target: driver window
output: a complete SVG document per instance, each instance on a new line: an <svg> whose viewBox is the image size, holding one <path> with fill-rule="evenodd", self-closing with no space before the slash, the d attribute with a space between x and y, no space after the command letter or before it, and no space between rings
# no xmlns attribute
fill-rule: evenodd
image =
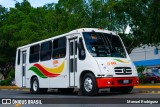
<svg viewBox="0 0 160 107"><path fill-rule="evenodd" d="M84 60L86 56L84 47L82 38L79 38L78 50L79 50L78 56L80 60Z"/></svg>

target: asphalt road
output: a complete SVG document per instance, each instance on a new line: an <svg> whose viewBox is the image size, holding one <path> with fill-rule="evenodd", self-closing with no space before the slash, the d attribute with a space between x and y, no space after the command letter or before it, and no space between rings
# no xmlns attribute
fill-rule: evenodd
<svg viewBox="0 0 160 107"><path fill-rule="evenodd" d="M75 93L70 94L66 94L50 91L49 93L45 94L37 94L39 95L34 94L30 94L29 91L25 90L0 90L0 101L2 104L2 99L11 99L11 102L15 104L6 104L8 105L1 104L0 107L24 107L133 107L137 106L142 107L159 107L160 105L160 92L159 94L160 89L135 89L129 94L123 94L115 93L103 92L99 94L96 96L79 96ZM25 104L25 100L28 104L28 101L34 101L31 103L36 103L38 104L42 103L42 105L36 105L30 104L32 105ZM22 105L15 103L19 100L21 100ZM150 104L153 103L157 103L158 101L158 104Z"/></svg>

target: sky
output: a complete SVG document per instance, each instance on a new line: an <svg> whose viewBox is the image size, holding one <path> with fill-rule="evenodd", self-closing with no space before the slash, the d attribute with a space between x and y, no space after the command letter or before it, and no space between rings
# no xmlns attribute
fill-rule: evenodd
<svg viewBox="0 0 160 107"><path fill-rule="evenodd" d="M30 2L31 6L35 7L39 7L49 3L58 3L58 0L27 0ZM0 0L0 5L2 5L2 6L7 8L14 7L16 2L16 1L21 3L23 0Z"/></svg>

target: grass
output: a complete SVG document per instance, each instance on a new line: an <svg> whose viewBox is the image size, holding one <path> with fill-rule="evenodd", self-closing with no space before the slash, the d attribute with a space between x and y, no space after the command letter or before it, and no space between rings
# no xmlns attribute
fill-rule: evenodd
<svg viewBox="0 0 160 107"><path fill-rule="evenodd" d="M0 89L20 89L16 86L0 86Z"/></svg>

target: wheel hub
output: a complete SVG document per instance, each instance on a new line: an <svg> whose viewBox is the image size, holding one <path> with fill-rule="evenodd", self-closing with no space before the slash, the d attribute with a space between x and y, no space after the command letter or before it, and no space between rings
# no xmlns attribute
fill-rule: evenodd
<svg viewBox="0 0 160 107"><path fill-rule="evenodd" d="M33 90L36 91L37 91L38 87L38 85L37 81L34 81L33 84Z"/></svg>
<svg viewBox="0 0 160 107"><path fill-rule="evenodd" d="M85 79L84 84L84 89L88 92L90 92L91 91L93 87L93 83L91 77L90 79L89 77Z"/></svg>

